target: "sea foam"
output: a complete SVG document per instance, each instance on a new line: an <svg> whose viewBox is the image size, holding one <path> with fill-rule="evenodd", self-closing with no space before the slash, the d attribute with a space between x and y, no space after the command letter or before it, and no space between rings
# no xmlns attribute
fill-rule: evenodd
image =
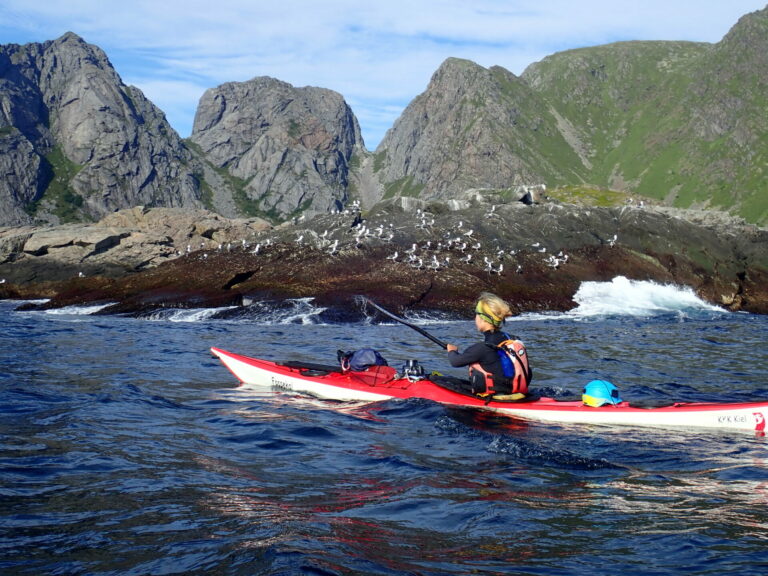
<svg viewBox="0 0 768 576"><path fill-rule="evenodd" d="M599 282L591 281L583 282L573 298L578 306L566 314L570 316L583 317L613 315L646 316L670 313L682 313L692 311L711 311L724 312L724 310L701 300L690 287L646 281L632 280L619 276L608 282Z"/></svg>

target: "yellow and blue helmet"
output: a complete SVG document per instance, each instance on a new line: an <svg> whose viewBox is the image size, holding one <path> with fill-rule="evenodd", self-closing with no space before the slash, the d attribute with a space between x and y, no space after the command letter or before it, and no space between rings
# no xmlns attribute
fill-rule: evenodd
<svg viewBox="0 0 768 576"><path fill-rule="evenodd" d="M583 391L582 399L584 404L594 407L598 407L608 404L615 405L622 402L618 388L613 384L605 380L593 380L586 385Z"/></svg>

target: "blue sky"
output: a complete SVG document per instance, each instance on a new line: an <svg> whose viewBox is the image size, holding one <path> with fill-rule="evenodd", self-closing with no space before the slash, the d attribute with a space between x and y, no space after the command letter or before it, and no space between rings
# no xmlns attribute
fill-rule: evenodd
<svg viewBox="0 0 768 576"><path fill-rule="evenodd" d="M321 86L341 93L359 120L367 148L372 151L410 101L425 90L433 73L447 57L465 58L487 67L499 65L519 75L526 66L558 51L625 40L683 40L717 43L743 15L766 7L765 0L581 0L390 0L381 3L356 0L121 0L49 0L41 3L27 0L0 0L0 44L52 41L70 30L103 49L125 83L137 86L162 110L182 137L189 137L199 99L205 90L230 81L243 81L259 76L270 76L297 86Z"/></svg>

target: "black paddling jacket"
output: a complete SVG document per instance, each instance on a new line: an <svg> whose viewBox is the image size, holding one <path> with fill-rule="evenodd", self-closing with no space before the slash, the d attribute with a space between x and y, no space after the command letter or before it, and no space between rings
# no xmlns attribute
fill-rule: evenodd
<svg viewBox="0 0 768 576"><path fill-rule="evenodd" d="M508 338L502 331L490 331L484 332L484 342L471 345L464 352L450 351L447 356L452 367L456 367L469 366L478 362L482 368L500 379L504 379L503 369L496 348L500 343Z"/></svg>

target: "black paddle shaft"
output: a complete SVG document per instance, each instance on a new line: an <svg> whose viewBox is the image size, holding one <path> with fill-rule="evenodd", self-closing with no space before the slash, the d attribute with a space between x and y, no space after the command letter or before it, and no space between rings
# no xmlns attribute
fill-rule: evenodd
<svg viewBox="0 0 768 576"><path fill-rule="evenodd" d="M441 347L447 349L448 345L425 330L399 317L378 305L366 297L365 299L366 304L370 305L374 308L392 319L413 329L429 339Z"/></svg>

